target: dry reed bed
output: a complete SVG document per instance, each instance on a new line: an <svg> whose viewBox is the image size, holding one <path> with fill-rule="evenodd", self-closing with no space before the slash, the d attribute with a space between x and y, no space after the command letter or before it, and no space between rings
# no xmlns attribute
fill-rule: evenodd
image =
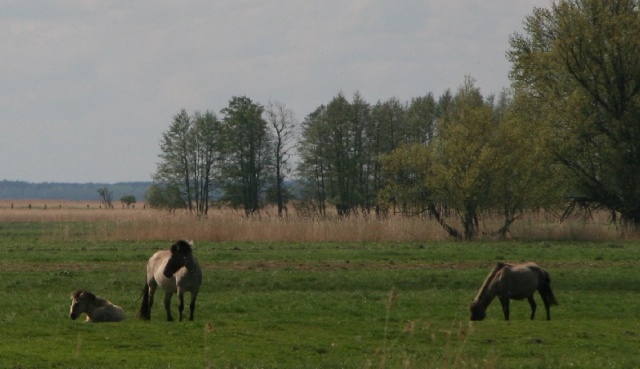
<svg viewBox="0 0 640 369"><path fill-rule="evenodd" d="M212 209L206 218L198 218L181 211L171 213L146 208L141 203L133 208L123 208L119 205L107 210L100 202L89 202L26 200L17 201L1 200L0 205L0 222L35 222L52 223L42 237L52 241L82 240L97 241L131 240L136 241L173 240L179 238L218 242L226 241L249 242L267 241L274 242L404 242L413 241L420 242L448 240L448 236L434 220L415 217L392 216L383 219L360 217L315 219L292 214L282 219L277 217L272 209L268 209L257 216L248 218L241 212L228 209ZM608 221L607 214L601 214L589 219L576 218L562 222L547 214L536 213L528 215L512 225L510 237L522 240L613 240L638 239L637 233L625 231ZM482 223L479 239L495 239L489 233L499 227L499 221Z"/></svg>

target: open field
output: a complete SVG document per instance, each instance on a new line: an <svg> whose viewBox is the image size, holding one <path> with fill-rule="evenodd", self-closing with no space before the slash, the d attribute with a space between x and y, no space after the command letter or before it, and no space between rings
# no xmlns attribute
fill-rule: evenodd
<svg viewBox="0 0 640 369"><path fill-rule="evenodd" d="M139 230L145 217L159 216L150 212L128 218L119 210L106 217L99 212L85 209L38 218L9 219L8 210L0 210L0 368L640 368L640 242L632 240L598 241L521 241L456 243L443 240L373 240L267 241L257 242L247 233L247 240L212 240L189 236L192 229L205 231L210 222L179 217L148 225L147 237L162 235L154 240L137 237L118 239L125 230ZM157 298L151 323L135 319L147 259L156 249L168 247L170 238L192 237L205 276L194 322L165 322L164 312ZM530 322L527 302L512 302L512 320L504 323L497 300L489 307L486 321L469 323L467 307L495 260L515 261L536 260L551 273L552 284L560 305L552 307L552 321L545 321L539 296L538 319ZM70 291L84 287L124 307L128 320L115 324L86 324L68 319ZM167 235L158 225L169 227L172 219L189 231ZM267 231L269 221L254 226Z"/></svg>

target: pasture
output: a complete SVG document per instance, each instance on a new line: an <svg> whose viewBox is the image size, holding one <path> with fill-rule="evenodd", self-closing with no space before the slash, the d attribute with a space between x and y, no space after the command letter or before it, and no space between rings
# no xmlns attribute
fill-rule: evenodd
<svg viewBox="0 0 640 369"><path fill-rule="evenodd" d="M94 224L56 219L32 221L23 219L0 222L0 368L505 368L640 368L640 241L521 241L457 243L445 241L279 241L195 241L194 251L205 274L193 322L166 322L160 298L154 306L150 323L135 318L144 282L146 262L153 252L168 247L171 240L115 239L96 237ZM504 322L497 299L489 307L484 322L470 322L467 308L490 269L499 260L516 262L534 260L550 272L553 288L560 305L552 307L552 321L545 321L541 309L535 321L528 321L530 310L526 300L511 303L511 322ZM69 319L70 293L77 288L85 288L123 307L128 317L123 323L88 324ZM172 308L177 312L177 300L174 295ZM131 226L115 222L113 228ZM59 236L62 228L68 236Z"/></svg>

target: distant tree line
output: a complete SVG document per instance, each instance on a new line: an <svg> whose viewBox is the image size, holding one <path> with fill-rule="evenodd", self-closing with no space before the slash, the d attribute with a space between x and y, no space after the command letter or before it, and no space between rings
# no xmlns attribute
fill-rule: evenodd
<svg viewBox="0 0 640 369"><path fill-rule="evenodd" d="M114 199L118 199L124 196L129 195L134 196L138 199L144 199L145 194L153 183L151 182L122 182L109 184L99 183L57 183L53 182L35 183L23 181L12 181L4 180L0 182L0 199L9 199L13 200L30 199L84 201L103 201L97 190L106 187L111 191Z"/></svg>
<svg viewBox="0 0 640 369"><path fill-rule="evenodd" d="M341 93L306 116L300 124L283 104L260 105L245 97L233 97L220 114L180 111L160 140L160 161L146 202L158 207L185 208L197 215L206 215L214 193L220 194L219 202L244 210L247 217L269 203L277 204L281 216L291 203L313 215L326 216L330 208L341 216L421 215L436 219L453 238L472 239L480 230L485 217L501 220L494 233L505 237L510 227L525 211L550 210L562 217L565 211L580 209L605 209L626 226L640 227L640 36L638 0L561 0L547 9L537 7L525 21L525 32L511 36L508 57L512 64L512 89L496 95L484 96L469 76L455 92L448 91L436 98L431 93L403 102L396 99L368 103L357 93L349 100ZM288 188L284 184L289 175L298 181L294 202ZM290 156L297 155L295 166Z"/></svg>

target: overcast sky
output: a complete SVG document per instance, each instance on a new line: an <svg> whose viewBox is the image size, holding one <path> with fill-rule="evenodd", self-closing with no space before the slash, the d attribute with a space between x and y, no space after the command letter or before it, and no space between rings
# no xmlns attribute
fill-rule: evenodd
<svg viewBox="0 0 640 369"><path fill-rule="evenodd" d="M149 181L157 166L160 134L168 128L174 115L184 108L189 112L209 110L218 113L233 96L246 96L261 104L278 100L294 111L299 121L342 91L349 100L357 90L369 104L395 97L403 101L431 92L437 97L448 88L455 91L469 74L486 96L509 86L509 64L505 57L509 35L522 30L523 19L536 7L549 7L549 0L333 0L315 1L293 0L29 0L0 0L0 180L22 180L32 182L92 182Z"/></svg>

